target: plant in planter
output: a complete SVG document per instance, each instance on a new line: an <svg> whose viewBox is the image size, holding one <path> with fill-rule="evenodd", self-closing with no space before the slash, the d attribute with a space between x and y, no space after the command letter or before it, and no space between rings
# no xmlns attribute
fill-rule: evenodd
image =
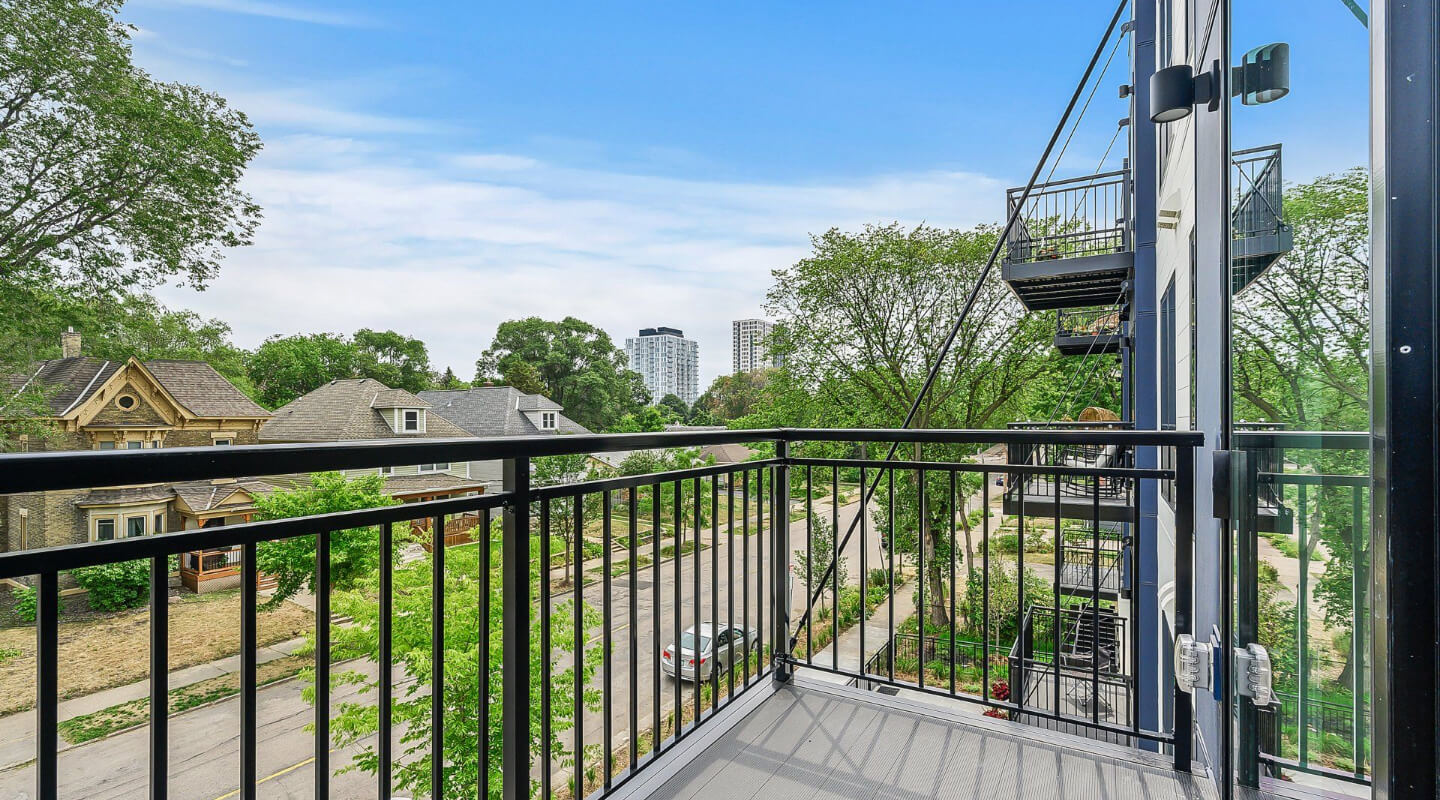
<svg viewBox="0 0 1440 800"><path fill-rule="evenodd" d="M1010 699L1010 688L1007 681L1000 680L992 683L991 690L991 696L997 700L1005 701Z"/></svg>

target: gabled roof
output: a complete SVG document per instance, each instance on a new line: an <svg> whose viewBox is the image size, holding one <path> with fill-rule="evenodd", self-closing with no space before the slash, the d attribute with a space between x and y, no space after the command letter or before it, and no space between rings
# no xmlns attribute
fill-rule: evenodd
<svg viewBox="0 0 1440 800"><path fill-rule="evenodd" d="M438 390L421 392L419 396L431 404L430 418L442 417L463 429L470 435L484 437L591 433L588 429L561 414L561 406L543 395L523 393L513 387L500 386L496 387L474 387L462 390ZM523 412L540 410L557 412L557 428L553 430L542 430Z"/></svg>
<svg viewBox="0 0 1440 800"><path fill-rule="evenodd" d="M429 408L430 404L414 394L402 389L389 388L377 393L370 406L381 409L403 408L408 409Z"/></svg>
<svg viewBox="0 0 1440 800"><path fill-rule="evenodd" d="M180 406L196 417L223 418L265 418L269 414L221 375L208 363L201 361L157 359L145 362L109 361L91 357L72 357L39 362L27 373L4 376L5 383L11 394L26 390L35 390L44 394L50 413L54 416L65 416L100 389L128 363L139 364Z"/></svg>
<svg viewBox="0 0 1440 800"><path fill-rule="evenodd" d="M469 436L466 431L433 411L426 415L426 431L417 433L398 433L391 428L374 404L381 393L392 393L396 391L373 378L333 380L275 411L272 418L262 426L258 438L263 442L316 442L400 438L455 438Z"/></svg>
<svg viewBox="0 0 1440 800"><path fill-rule="evenodd" d="M206 362L157 359L141 363L172 397L194 415L202 417L267 417L271 414L249 398Z"/></svg>

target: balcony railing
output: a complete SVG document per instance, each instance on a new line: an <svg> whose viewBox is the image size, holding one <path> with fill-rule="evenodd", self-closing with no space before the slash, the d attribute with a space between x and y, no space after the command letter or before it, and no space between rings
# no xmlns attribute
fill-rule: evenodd
<svg viewBox="0 0 1440 800"><path fill-rule="evenodd" d="M1131 249L1129 222L1129 170L1119 170L1057 181L1036 186L1025 200L1007 242L1007 260L1014 264L1124 252ZM1014 214L1024 192L1024 188L1013 188L1007 194L1007 212Z"/></svg>
<svg viewBox="0 0 1440 800"><path fill-rule="evenodd" d="M1281 144L1235 151L1232 158L1232 184L1235 194L1231 219L1232 241L1232 292L1237 294L1250 284L1269 266L1293 248L1293 231L1285 220L1283 204L1283 179L1281 169Z"/></svg>
<svg viewBox="0 0 1440 800"><path fill-rule="evenodd" d="M432 796L542 797L608 796L671 759L762 682L789 682L797 670L813 670L1169 747L1178 771L1191 766L1191 707L1187 696L1157 685L1155 697L1174 697L1173 728L1144 729L1133 714L1121 724L1093 711L1028 702L1025 692L999 697L990 688L995 659L983 657L1018 619L993 616L1004 601L989 585L1010 565L985 545L973 565L961 558L960 519L975 502L988 509L995 477L1030 479L1175 483L1183 513L1176 518L1174 631L1191 629L1193 549L1189 518L1197 434L1090 430L928 431L771 429L767 430L290 445L0 456L0 492L39 492L133 483L230 478L448 461L503 460L506 486L497 493L0 555L0 579L32 579L36 588L36 794L60 796L60 574L79 567L148 559L151 568L149 749L144 771L154 796L164 796L172 778L169 714L169 555L238 549L241 575L237 795L263 796L257 672L257 554L278 540L313 540L314 566L313 756L302 763L319 797L402 791ZM542 487L531 485L531 460L551 455L740 443L773 443L774 455L747 462ZM1135 647L1110 648L1111 624L1084 626L1091 609L1062 634L1060 665L1068 685L1102 697L1110 673L1134 674ZM1138 469L1123 462L982 464L961 456L997 444L1046 452L1081 447L1100 453L1148 445L1175 449L1174 469ZM916 580L924 637L950 642L944 675L933 674L929 646L917 646L918 674L907 677L890 657L882 675L868 668L872 651L896 646L900 580ZM374 543L378 566L356 594L375 604L371 614L331 620L332 548L359 535ZM374 709L335 719L337 641L367 643L357 658L383 667L360 679ZM416 528L432 533L469 514L475 542L398 558L398 547ZM912 459L824 458L818 443L900 443ZM858 662L840 660L841 615L859 609L842 623L860 634ZM1060 607L1059 561L1032 566ZM1026 575L1026 536L1049 536L1022 518L1014 570ZM961 613L973 613L977 658L963 657ZM889 635L865 640L883 593ZM819 520L828 514L834 533L826 562ZM957 668L979 662L979 692ZM871 544L882 529L890 547L871 561ZM857 546L858 574L840 558ZM977 534L987 543L992 529L984 513ZM572 579L565 586L557 570L568 561ZM830 657L816 637L828 627ZM415 685L402 691L395 670ZM815 569L816 559L844 569ZM907 579L896 558L914 568Z"/></svg>

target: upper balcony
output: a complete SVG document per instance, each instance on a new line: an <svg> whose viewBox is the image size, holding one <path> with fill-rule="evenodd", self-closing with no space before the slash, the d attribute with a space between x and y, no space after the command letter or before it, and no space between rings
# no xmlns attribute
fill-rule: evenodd
<svg viewBox="0 0 1440 800"><path fill-rule="evenodd" d="M1057 315L1057 327L1054 343L1055 348L1064 355L1089 355L1119 352L1125 341L1124 306L1107 306L1101 307L1058 310Z"/></svg>
<svg viewBox="0 0 1440 800"><path fill-rule="evenodd" d="M1036 185L1022 205L1023 188L1011 188L1007 193L1007 212L1018 214L1007 240L1002 263L1002 276L1029 311L1122 304L1128 290L1134 263L1130 221L1130 173L1127 169Z"/></svg>
<svg viewBox="0 0 1440 800"><path fill-rule="evenodd" d="M0 492L49 492L145 481L215 480L419 463L503 460L507 479L502 492L0 554L0 576L35 586L33 761L0 773L0 796L85 797L150 790L151 796L597 798L990 796L1215 797L1213 781L1191 763L1192 702L1130 643L1135 626L1126 604L1105 598L1101 571L1090 569L1091 601L1070 602L1064 558L1031 558L1035 543L1065 542L1063 530L1044 531L1044 508L999 516L972 512L1003 505L995 481L1124 481L1130 499L1144 483L1173 484L1179 504L1191 503L1197 433L1060 428L1040 430L753 430L18 454L0 456ZM130 701L131 728L62 749L74 726L69 684L78 658L61 605L60 576L77 567L138 561L149 565L148 640L133 656L148 665L148 701ZM238 691L201 707L176 706L173 691L188 678L170 667L172 633L186 609L169 601L170 555L238 548ZM300 681L262 684L260 562L265 553L309 554L313 616ZM531 460L556 455L731 443L773 446L773 455L746 462L543 486L531 485ZM994 463L940 454L984 451L997 444L1035 451L1129 452L1159 446L1173 467L1137 470L1127 463ZM1191 629L1193 532L1183 523L1176 532L1174 631ZM1163 723L1144 724L1134 710L1140 694L1171 705ZM834 457L837 442L860 454L903 443L907 458ZM340 572L369 548L375 574ZM454 520L474 520L473 527L432 546ZM1024 573L1027 601L1016 606L1016 573Z"/></svg>
<svg viewBox="0 0 1440 800"><path fill-rule="evenodd" d="M1281 168L1281 144L1266 145L1233 153L1232 188L1237 198L1232 213L1232 292L1238 294L1251 284L1268 267L1293 248L1293 231L1285 221L1283 209L1283 184Z"/></svg>

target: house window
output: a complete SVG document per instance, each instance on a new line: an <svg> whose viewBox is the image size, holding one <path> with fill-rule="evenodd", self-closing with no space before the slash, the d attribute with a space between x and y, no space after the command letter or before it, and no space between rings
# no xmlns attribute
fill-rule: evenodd
<svg viewBox="0 0 1440 800"><path fill-rule="evenodd" d="M116 442L112 440L102 440L97 443L98 449L104 451L116 449Z"/></svg>
<svg viewBox="0 0 1440 800"><path fill-rule="evenodd" d="M233 439L227 438L221 439L216 439L212 442L214 446L233 446Z"/></svg>
<svg viewBox="0 0 1440 800"><path fill-rule="evenodd" d="M379 469L379 474L382 476L390 476L394 474L394 466L380 466Z"/></svg>
<svg viewBox="0 0 1440 800"><path fill-rule="evenodd" d="M434 473L447 471L450 467L449 462L444 463L422 464L418 466L418 471L423 474L428 473Z"/></svg>
<svg viewBox="0 0 1440 800"><path fill-rule="evenodd" d="M116 520L113 518L98 518L95 522L95 541L110 541L115 538Z"/></svg>
<svg viewBox="0 0 1440 800"><path fill-rule="evenodd" d="M121 394L116 400L116 405L123 410L130 410L135 408L137 404L136 398L132 395L126 394Z"/></svg>
<svg viewBox="0 0 1440 800"><path fill-rule="evenodd" d="M126 449L132 450L136 450L143 449L144 445L144 441L130 441L126 443Z"/></svg>
<svg viewBox="0 0 1440 800"><path fill-rule="evenodd" d="M420 429L420 411L412 409L403 410L402 425L402 431L407 432L418 432Z"/></svg>
<svg viewBox="0 0 1440 800"><path fill-rule="evenodd" d="M152 532L156 534L163 533L165 528L165 516L163 512L157 512L153 518L153 523Z"/></svg>
<svg viewBox="0 0 1440 800"><path fill-rule="evenodd" d="M541 428L547 430L554 430L557 426L557 414L554 412L541 412Z"/></svg>
<svg viewBox="0 0 1440 800"><path fill-rule="evenodd" d="M1159 313L1160 353L1160 426L1162 430L1176 430L1177 329L1174 276L1173 275L1162 297ZM1161 494L1173 507L1175 499L1174 480L1161 481ZM1161 447L1160 452L1161 469L1173 469L1173 448Z"/></svg>
<svg viewBox="0 0 1440 800"><path fill-rule="evenodd" d="M147 516L126 517L126 536L132 538L145 536L147 531Z"/></svg>

